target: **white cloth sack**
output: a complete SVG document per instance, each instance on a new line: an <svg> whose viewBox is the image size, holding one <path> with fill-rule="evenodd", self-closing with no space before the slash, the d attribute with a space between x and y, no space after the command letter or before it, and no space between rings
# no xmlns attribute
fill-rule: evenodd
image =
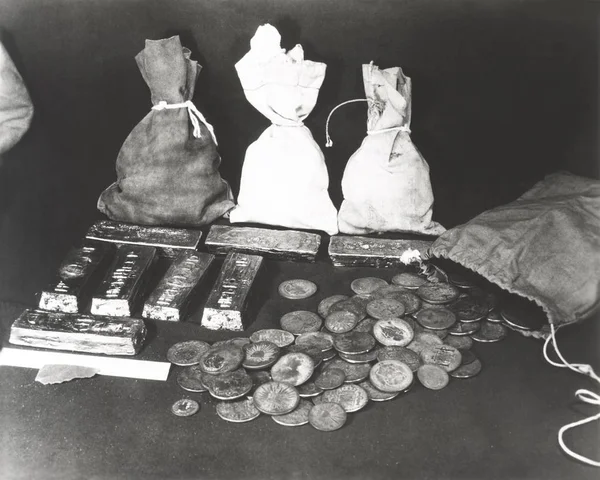
<svg viewBox="0 0 600 480"><path fill-rule="evenodd" d="M438 236L446 230L431 218L434 198L430 181L429 166L410 139L411 95L411 80L397 67L381 70L376 65L363 65L363 77L368 106L368 134L359 148L348 161L342 180L342 190L344 198L338 217L339 231L350 234L362 234L374 232L410 232Z"/></svg>
<svg viewBox="0 0 600 480"><path fill-rule="evenodd" d="M246 97L250 103L273 123L247 150L242 170L238 205L230 214L231 223L252 222L295 228L322 230L332 235L337 233L337 212L328 194L329 178L323 154L308 128L303 125L303 121L314 108L320 88L325 76L326 64L305 60L302 46L298 45L286 53L280 46L281 36L274 27L268 24L259 27L251 42L251 50L235 65Z"/></svg>

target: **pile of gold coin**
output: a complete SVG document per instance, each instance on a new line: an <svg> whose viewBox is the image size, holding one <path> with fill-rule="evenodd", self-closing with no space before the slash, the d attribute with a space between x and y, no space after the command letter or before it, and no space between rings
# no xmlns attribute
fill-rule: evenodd
<svg viewBox="0 0 600 480"><path fill-rule="evenodd" d="M248 338L235 338L211 344L198 340L182 342L171 347L167 355L168 360L182 368L176 380L183 389L192 392L207 392L217 401L216 412L222 419L232 422L248 422L264 414L283 426L300 426L308 423L318 430L333 431L344 426L348 414L362 410L369 401L378 402L391 400L408 391L417 381L427 389L438 390L447 386L451 378L468 379L482 371L482 363L471 350L474 342L498 342L508 335L503 318L498 311L497 298L461 277L449 277L451 282L431 282L417 273L405 272L393 277L391 283L376 277L357 278L350 285L353 295L340 294L321 299L316 312L305 310L290 311L280 318L280 328L257 330ZM293 299L306 298L316 293L317 287L306 280L285 281L279 292L283 297ZM195 413L199 410L188 402L185 409L173 407L173 412L181 416Z"/></svg>

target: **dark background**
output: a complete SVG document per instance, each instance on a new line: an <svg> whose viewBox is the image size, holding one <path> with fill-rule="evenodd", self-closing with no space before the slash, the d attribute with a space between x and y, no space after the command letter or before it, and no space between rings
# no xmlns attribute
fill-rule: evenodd
<svg viewBox="0 0 600 480"><path fill-rule="evenodd" d="M301 42L308 58L325 62L329 67L316 108L306 122L322 149L326 115L338 102L364 96L360 65L373 60L381 67L402 66L413 81L413 140L430 165L435 199L434 217L448 228L466 221L486 209L512 200L549 172L564 169L574 173L598 177L598 3L581 1L445 0L176 0L1 0L0 27L2 38L28 84L36 109L34 124L22 143L3 158L0 170L0 299L26 301L49 280L68 247L78 242L96 214L98 194L115 179L114 164L122 142L151 106L149 92L133 60L147 38L156 39L178 34L203 66L194 101L216 129L223 161L222 173L237 192L245 149L269 124L245 99L233 65L248 51L250 39L259 24L270 22L279 28L286 49ZM353 104L336 113L330 127L335 146L325 151L334 203L341 204L340 181L346 161L361 143L366 127L366 110L363 104Z"/></svg>
<svg viewBox="0 0 600 480"><path fill-rule="evenodd" d="M243 56L258 25L269 21L280 29L286 49L301 42L309 59L327 62L328 70L316 108L306 122L323 148L325 117L337 103L364 95L359 65L374 60L380 67L401 66L413 81L413 140L430 165L435 197L434 218L450 228L489 208L511 201L548 173L561 169L598 179L598 32L600 4L593 1L437 0L0 0L0 35L28 85L37 112L31 129L19 145L1 159L0 181L0 300L32 305L35 295L50 281L69 247L80 242L89 225L97 218L96 198L115 179L114 164L122 141L151 107L149 93L133 60L145 41L178 34L203 66L194 101L216 130L223 159L222 173L237 193L244 150L269 124L245 99L233 66ZM573 399L574 389L591 387L581 376L544 364L538 343L512 333L504 343L475 346L485 371L473 381L454 381L443 391L431 392L419 387L399 401L372 406L353 416L347 427L329 436L305 426L297 431L284 429L265 417L243 427L217 420L209 400L192 419L174 419L168 407L182 395L172 374L167 383L105 377L52 386L34 383L34 370L5 368L1 370L0 478L275 478L499 478L597 478L597 471L566 458L556 443L559 427L598 410ZM311 266L269 261L268 298L252 329L270 327L290 306L276 294L279 281L301 275L318 282L321 296L339 293L356 276L384 274L373 269L336 269L323 262ZM366 108L359 103L336 113L330 129L336 146L325 150L334 203L341 204L340 183L345 163L365 136ZM597 363L597 318L565 332L560 338L567 359ZM156 334L143 353L144 358L162 361L170 344L197 336L197 324L158 325L148 322ZM598 425L588 425L567 438L573 449L594 457ZM1 313L4 334L20 308ZM313 310L318 299L314 297L293 307Z"/></svg>

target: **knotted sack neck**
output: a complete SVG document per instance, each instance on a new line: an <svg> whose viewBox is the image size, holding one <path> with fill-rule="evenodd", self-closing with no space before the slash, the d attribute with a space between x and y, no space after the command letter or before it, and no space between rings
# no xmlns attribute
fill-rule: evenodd
<svg viewBox="0 0 600 480"><path fill-rule="evenodd" d="M152 110L160 111L165 110L186 108L191 122L193 126L193 136L196 138L201 138L201 134L200 121L206 126L210 133L215 144L218 145L213 126L209 123L199 110L195 106L191 100L186 101L181 103L169 104L165 101L160 101L152 107Z"/></svg>

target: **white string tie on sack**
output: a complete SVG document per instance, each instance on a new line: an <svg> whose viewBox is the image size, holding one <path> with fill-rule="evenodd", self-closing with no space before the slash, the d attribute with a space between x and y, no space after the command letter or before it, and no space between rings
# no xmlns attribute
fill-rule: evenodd
<svg viewBox="0 0 600 480"><path fill-rule="evenodd" d="M558 348L556 340L556 331L553 323L550 323L551 333L545 341L543 349L543 355L547 362L554 366L562 368L568 368L576 372L590 377L600 384L600 378L588 364L571 364L565 360ZM572 457L591 466L600 467L600 462L588 458L573 451L566 446L563 437L566 431L584 424L600 420L600 413L583 419L564 426L558 431L558 442L563 451ZM575 392L575 396L580 400L586 403L600 407L600 395L585 389L580 389ZM549 358L547 349L551 340L553 347L557 355L562 363L555 362Z"/></svg>
<svg viewBox="0 0 600 480"><path fill-rule="evenodd" d="M202 122L208 129L216 145L218 145L214 130L212 126L195 106L191 100L187 100L186 102L173 104L169 104L165 101L160 101L152 107L152 110L162 111L162 110L186 108L193 127L193 136L196 138L201 138L201 133L200 122Z"/></svg>

